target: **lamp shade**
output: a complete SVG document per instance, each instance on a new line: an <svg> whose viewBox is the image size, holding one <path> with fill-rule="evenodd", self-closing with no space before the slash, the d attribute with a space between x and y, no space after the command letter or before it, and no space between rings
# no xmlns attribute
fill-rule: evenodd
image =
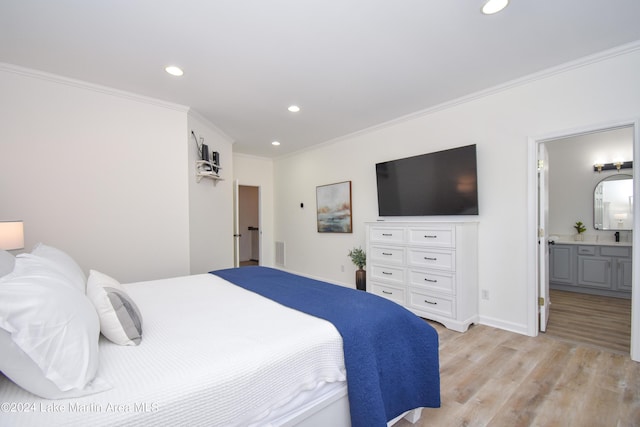
<svg viewBox="0 0 640 427"><path fill-rule="evenodd" d="M15 250L24 248L24 240L23 221L0 221L0 250Z"/></svg>

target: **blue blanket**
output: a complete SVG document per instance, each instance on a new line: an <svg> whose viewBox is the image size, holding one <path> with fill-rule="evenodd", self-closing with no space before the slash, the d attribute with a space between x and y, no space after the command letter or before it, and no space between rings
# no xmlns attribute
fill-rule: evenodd
<svg viewBox="0 0 640 427"><path fill-rule="evenodd" d="M367 293L295 275L279 270L263 267L244 267L235 269L216 270L211 273L239 286L302 312L330 321L342 335L347 378L352 427L367 427L386 426L386 422L409 410L421 407L440 407L440 392L438 346L438 336L433 327L404 308L383 298Z"/></svg>

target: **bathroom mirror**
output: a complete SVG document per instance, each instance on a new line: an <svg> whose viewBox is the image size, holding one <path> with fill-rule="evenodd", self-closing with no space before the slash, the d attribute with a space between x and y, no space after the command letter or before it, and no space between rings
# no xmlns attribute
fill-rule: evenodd
<svg viewBox="0 0 640 427"><path fill-rule="evenodd" d="M631 230L633 222L633 180L631 175L618 173L609 176L601 180L596 186L594 192L594 228L598 230Z"/></svg>

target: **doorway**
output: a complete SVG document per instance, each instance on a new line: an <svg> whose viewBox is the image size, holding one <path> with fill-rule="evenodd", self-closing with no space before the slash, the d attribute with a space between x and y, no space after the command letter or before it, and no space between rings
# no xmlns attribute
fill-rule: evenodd
<svg viewBox="0 0 640 427"><path fill-rule="evenodd" d="M571 148L571 162L581 169L583 185L590 196L583 196L580 203L573 201L572 206L581 205L575 208L571 207L562 212L558 221L554 223L553 199L549 202L551 209L551 220L540 223L540 215L535 208L543 190L538 188L538 152L541 145L551 149L549 164L551 169L556 168L566 172L569 168L567 160L560 160L554 167L554 152L556 148L567 148L569 140L599 136L624 128L631 136L631 154L622 155L633 157L633 161L638 165L638 121L614 123L608 125L571 131L529 140L529 154L532 159L529 176L530 194L529 201L531 213L535 215L535 219L530 221L536 237L532 242L531 249L535 248L531 258L536 261L531 266L530 293L535 309L529 312L529 335L537 335L540 327L539 310L539 296L544 293L544 276L538 269L542 251L538 251L539 245L547 245L549 234L559 234L566 239L571 239L575 232L573 226L577 220L587 225L592 239L609 239L613 242L613 231L594 229L593 192L595 185L591 183L599 179L593 165L600 160L608 164L619 159L610 158L621 154L610 152L612 144L601 144L601 154L586 151L586 149ZM640 313L640 292L637 292L636 280L640 257L633 251L631 307L631 316L634 320ZM640 328L634 327L637 322L632 320L630 353L633 360L640 360ZM639 192L638 183L639 174L633 169L625 173L633 173L634 191L631 204L635 207ZM625 236L632 247L637 247L638 239L637 233L628 232ZM554 181L553 174L550 178L550 187L565 184L560 177L561 182ZM550 294L552 307L548 312L553 323L553 293ZM634 216L632 228L638 230L639 220ZM609 158L600 156L608 154Z"/></svg>
<svg viewBox="0 0 640 427"><path fill-rule="evenodd" d="M260 227L260 188L256 186L238 185L238 240L239 266L260 265L261 232Z"/></svg>

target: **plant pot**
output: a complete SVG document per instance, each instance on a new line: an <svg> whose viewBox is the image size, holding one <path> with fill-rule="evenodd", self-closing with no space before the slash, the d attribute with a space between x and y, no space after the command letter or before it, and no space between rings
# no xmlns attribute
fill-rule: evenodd
<svg viewBox="0 0 640 427"><path fill-rule="evenodd" d="M580 233L579 233L575 235L574 238L575 241L584 241L584 235Z"/></svg>
<svg viewBox="0 0 640 427"><path fill-rule="evenodd" d="M366 271L363 269L358 269L356 272L356 287L357 289L362 291L366 291Z"/></svg>

